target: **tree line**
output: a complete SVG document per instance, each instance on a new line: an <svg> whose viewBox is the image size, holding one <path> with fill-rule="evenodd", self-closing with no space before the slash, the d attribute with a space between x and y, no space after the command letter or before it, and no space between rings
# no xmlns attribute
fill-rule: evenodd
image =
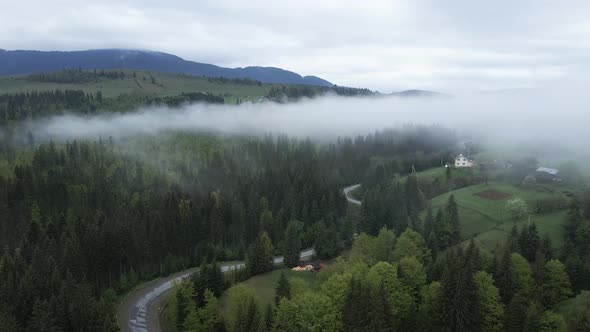
<svg viewBox="0 0 590 332"><path fill-rule="evenodd" d="M376 93L372 91L364 88L341 87L335 85L330 87L320 86L313 86L295 85L289 86L282 85L278 86L273 86L264 97L268 100L281 103L295 101L305 98L312 98L331 94L341 96L370 96Z"/></svg>
<svg viewBox="0 0 590 332"><path fill-rule="evenodd" d="M159 97L135 95L122 95L110 98L104 97L102 92L88 93L81 90L57 90L41 92L27 92L11 94L0 94L0 121L5 124L11 122L40 118L68 113L79 114L96 114L104 112L125 112L132 111L142 106L156 106L163 105L171 107L177 107L184 104L200 102L219 104L223 104L225 99L221 96L201 92L181 93L180 95Z"/></svg>

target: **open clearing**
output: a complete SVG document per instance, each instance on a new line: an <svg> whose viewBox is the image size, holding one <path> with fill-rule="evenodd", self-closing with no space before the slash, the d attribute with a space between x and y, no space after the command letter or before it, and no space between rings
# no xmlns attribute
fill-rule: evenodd
<svg viewBox="0 0 590 332"><path fill-rule="evenodd" d="M304 281L308 288L314 289L318 282L318 272L304 271L299 272L293 271L287 268L283 268L255 276L240 283L241 284L252 288L265 306L269 303L273 303L275 294L275 287L279 278L281 273L285 273L287 278L292 281L294 277ZM227 318L228 312L228 292L226 291L219 297L219 307L223 315Z"/></svg>
<svg viewBox="0 0 590 332"><path fill-rule="evenodd" d="M513 225L520 227L529 224L529 218L513 221L505 210L506 201L511 198L519 197L525 200L530 207L539 199L555 197L562 197L567 198L564 192L572 188L562 188L558 186L540 186L535 189L524 189L505 183L490 182L489 184L480 184L459 189L452 192L458 205L462 231L462 238L467 239L474 238L476 242L489 251L496 252L503 244ZM536 223L540 235L548 234L555 247L560 247L563 243L565 210L552 213L542 214L530 214L530 222ZM440 207L444 207L450 195L446 193L432 199L431 202L434 212ZM423 212L422 217L426 214Z"/></svg>
<svg viewBox="0 0 590 332"><path fill-rule="evenodd" d="M155 72L153 71L124 69L125 78L121 79L99 78L97 82L74 83L62 83L29 81L26 75L0 77L0 92L5 93L32 92L62 90L81 90L87 93L96 93L100 91L105 97L115 97L122 94L158 96L171 96L178 95L184 92L204 92L224 96L226 103L236 102L238 98L242 101L257 101L268 93L272 87L291 86L287 84L272 84L268 83L256 84L241 84L230 81L223 82L205 77L192 76L180 74ZM155 77L155 84L151 83L151 76ZM317 87L308 86L312 89L318 89Z"/></svg>
<svg viewBox="0 0 590 332"><path fill-rule="evenodd" d="M281 273L284 272L287 278L291 282L292 294L296 291L293 284L293 280L297 279L301 281L305 288L313 291L318 289L321 282L325 281L325 275L321 274L328 270L337 260L337 257L320 261L324 264L324 268L320 272L304 271L297 272L287 268L282 268L252 277L240 283L241 284L253 288L255 292L260 299L262 304L274 303L275 291L275 287L279 278ZM219 297L219 307L223 315L227 318L228 312L228 292L226 291ZM350 250L343 250L338 257L347 258L350 254ZM355 207L355 205L350 205Z"/></svg>

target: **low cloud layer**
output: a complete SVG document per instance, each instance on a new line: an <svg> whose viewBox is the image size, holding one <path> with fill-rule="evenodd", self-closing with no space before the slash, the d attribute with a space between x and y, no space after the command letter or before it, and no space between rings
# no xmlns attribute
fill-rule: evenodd
<svg viewBox="0 0 590 332"><path fill-rule="evenodd" d="M426 98L414 99L390 97L362 98L327 97L287 104L270 103L234 105L209 105L197 104L178 109L160 108L149 108L126 114L103 115L90 117L67 115L28 123L21 131L29 130L34 133L36 139L66 140L83 138L112 137L117 139L139 135L151 135L173 130L196 131L211 131L232 134L282 134L320 139L367 134L377 130L411 124L440 125L455 129L460 138L472 138L500 145L508 145L520 142L551 145L555 148L588 155L587 143L590 139L588 107L590 103L590 98L584 93L566 89L545 90L515 90L492 94L461 96L449 98Z"/></svg>

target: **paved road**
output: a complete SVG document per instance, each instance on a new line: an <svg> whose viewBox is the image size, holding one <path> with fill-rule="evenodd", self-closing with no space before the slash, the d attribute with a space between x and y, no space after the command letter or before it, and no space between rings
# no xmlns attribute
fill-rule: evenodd
<svg viewBox="0 0 590 332"><path fill-rule="evenodd" d="M361 184L354 184L356 185L352 185L343 189L343 191L348 201L349 202L356 205L361 205L361 201L358 200L351 197L350 197L349 193L357 188L361 186Z"/></svg>
<svg viewBox="0 0 590 332"><path fill-rule="evenodd" d="M174 282L178 282L196 272L199 268L193 268L172 275L168 277L154 280L143 285L138 289L130 293L119 306L117 318L119 326L123 332L160 332L161 330L159 319L159 313L165 300L168 296L172 289ZM225 263L221 264L221 269L223 273L233 270L244 267L245 262L238 262L234 263ZM307 258L313 256L315 250L311 249L306 249L301 252L301 258ZM279 264L283 263L283 257L274 257L273 264Z"/></svg>
<svg viewBox="0 0 590 332"><path fill-rule="evenodd" d="M182 271L165 278L160 278L149 282L143 285L126 296L118 309L117 318L119 326L123 332L161 332L161 328L159 318L159 313L165 301L172 289L174 282L178 282L196 272L199 268L193 268L188 270ZM226 272L235 269L244 267L244 262L237 262L233 263L221 263L222 272ZM360 201L353 198L349 197L349 193L361 185L357 184L342 189L348 201L353 204L360 205ZM301 251L301 258L307 258L313 256L314 252L312 248ZM283 261L283 257L274 257L274 264L281 264Z"/></svg>

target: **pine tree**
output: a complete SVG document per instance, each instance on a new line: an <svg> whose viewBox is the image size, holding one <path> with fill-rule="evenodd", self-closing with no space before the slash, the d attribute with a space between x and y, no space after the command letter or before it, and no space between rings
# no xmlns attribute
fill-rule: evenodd
<svg viewBox="0 0 590 332"><path fill-rule="evenodd" d="M258 331L262 322L262 318L259 311L257 303L251 299L248 303L245 314L239 322L238 327L235 331L241 331L245 332L254 331Z"/></svg>
<svg viewBox="0 0 590 332"><path fill-rule="evenodd" d="M459 217L458 207L453 194L452 193L449 197L446 208L447 217L449 218L450 234L449 233L450 239L450 245L455 245L460 243L461 237L460 235L461 229Z"/></svg>
<svg viewBox="0 0 590 332"><path fill-rule="evenodd" d="M507 250L511 253L515 252L520 253L521 251L519 244L519 236L518 229L516 225L514 225L511 229L510 235L507 242Z"/></svg>
<svg viewBox="0 0 590 332"><path fill-rule="evenodd" d="M425 239L426 238L430 235L430 233L435 231L434 224L434 219L433 215L432 206L428 204L427 213L424 219L423 235Z"/></svg>
<svg viewBox="0 0 590 332"><path fill-rule="evenodd" d="M370 313L371 309L370 304L370 296L367 288L363 286L360 280L353 278L350 282L350 288L343 309L343 323L346 331L366 331L370 325Z"/></svg>
<svg viewBox="0 0 590 332"><path fill-rule="evenodd" d="M201 327L201 331L223 331L223 324L222 319L219 313L218 303L217 299L212 291L206 289L204 296L204 306L197 311L197 312Z"/></svg>
<svg viewBox="0 0 590 332"><path fill-rule="evenodd" d="M59 329L58 323L56 319L53 314L51 307L47 301L43 301L37 300L34 305L28 327L28 330L33 331L55 331Z"/></svg>
<svg viewBox="0 0 590 332"><path fill-rule="evenodd" d="M207 278L208 282L207 288L212 291L215 297L219 297L222 293L225 288L225 281L222 270L218 263L214 260L211 265L208 269L209 275Z"/></svg>
<svg viewBox="0 0 590 332"><path fill-rule="evenodd" d="M464 254L458 248L454 253L447 255L447 266L442 279L442 283L443 287L442 294L443 303L442 308L443 331L477 331L482 321L479 315L480 311L477 296L477 289L473 277L481 262L478 251L474 246Z"/></svg>
<svg viewBox="0 0 590 332"><path fill-rule="evenodd" d="M301 232L302 226L301 222L294 220L290 220L285 231L285 243L284 264L288 267L293 267L298 265L299 263L301 247Z"/></svg>
<svg viewBox="0 0 590 332"><path fill-rule="evenodd" d="M509 305L506 310L506 316L504 324L507 332L522 332L524 328L526 319L526 315L528 307L528 303L525 297L519 294L515 294L511 301Z"/></svg>
<svg viewBox="0 0 590 332"><path fill-rule="evenodd" d="M553 258L553 248L551 240L548 234L547 233L544 235L538 250L543 256L546 260L549 260Z"/></svg>
<svg viewBox="0 0 590 332"><path fill-rule="evenodd" d="M416 175L412 174L406 179L405 193L407 204L407 212L411 219L417 218L418 214L424 207L424 196L419 187L418 183L418 179ZM416 231L419 229L415 229Z"/></svg>
<svg viewBox="0 0 590 332"><path fill-rule="evenodd" d="M540 243L540 239L538 233L535 222L526 227L523 227L520 235L519 242L520 252L529 262L533 262Z"/></svg>
<svg viewBox="0 0 590 332"><path fill-rule="evenodd" d="M249 253L246 260L246 267L250 274L253 275L265 272L272 270L273 266L273 248L272 243L266 232L262 231L259 235L254 243L250 247Z"/></svg>
<svg viewBox="0 0 590 332"><path fill-rule="evenodd" d="M184 327L184 323L187 317L188 310L197 310L193 308L189 308L189 300L186 295L182 287L178 287L175 294L176 298L177 308L176 317L177 321L176 322L176 326L178 330L182 330Z"/></svg>
<svg viewBox="0 0 590 332"><path fill-rule="evenodd" d="M265 324L266 328L266 331L271 331L274 323L274 311L272 305L269 303L268 303L265 310L264 319Z"/></svg>
<svg viewBox="0 0 590 332"><path fill-rule="evenodd" d="M435 223L434 228L436 237L438 244L439 250L445 249L449 247L450 240L449 233L447 230L446 219L442 208L438 208L435 218Z"/></svg>
<svg viewBox="0 0 590 332"><path fill-rule="evenodd" d="M205 331L202 325L198 315L196 307L194 305L190 305L186 307L186 312L184 320L182 324L182 331Z"/></svg>
<svg viewBox="0 0 590 332"><path fill-rule="evenodd" d="M580 225L583 219L579 200L574 197L571 201L568 207L567 215L566 236L571 240L575 240L575 234L577 229Z"/></svg>
<svg viewBox="0 0 590 332"><path fill-rule="evenodd" d="M275 288L275 304L278 306L279 303L282 298L290 299L291 297L291 287L289 282L284 272L281 272L279 279Z"/></svg>

